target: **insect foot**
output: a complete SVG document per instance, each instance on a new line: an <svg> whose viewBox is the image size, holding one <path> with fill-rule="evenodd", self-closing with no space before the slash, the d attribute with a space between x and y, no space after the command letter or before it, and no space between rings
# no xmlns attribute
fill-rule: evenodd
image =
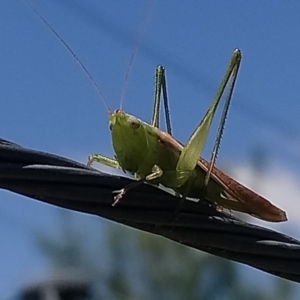
<svg viewBox="0 0 300 300"><path fill-rule="evenodd" d="M93 155L90 155L88 158L87 167L91 167L92 164L94 160L93 157Z"/></svg>
<svg viewBox="0 0 300 300"><path fill-rule="evenodd" d="M114 197L114 203L113 201L112 206L115 206L119 201L124 196L126 192L126 189L124 188L120 190L113 191L113 193L119 193L115 196Z"/></svg>

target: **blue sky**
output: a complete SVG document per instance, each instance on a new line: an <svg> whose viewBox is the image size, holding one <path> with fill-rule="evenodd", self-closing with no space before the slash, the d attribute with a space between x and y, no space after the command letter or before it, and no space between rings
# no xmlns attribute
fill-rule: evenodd
<svg viewBox="0 0 300 300"><path fill-rule="evenodd" d="M262 177L268 179L274 170L290 183L299 179L300 149L299 113L300 109L300 60L299 17L300 3L296 1L283 2L251 1L188 1L168 1L157 1L132 67L124 99L124 109L146 121L150 121L153 97L155 67L160 64L166 67L173 131L178 140L185 142L204 114L220 82L233 50L237 47L242 50L243 59L223 137L218 163L229 165L243 171L243 166L249 166L254 151L262 151L267 159ZM0 136L27 147L57 154L85 162L89 154L95 152L112 155L105 107L89 80L67 50L22 0L0 1L0 38L1 42L0 95L1 103ZM154 1L85 1L31 0L35 7L69 45L86 66L106 96L112 109L118 108L125 73L139 33ZM7 278L0 285L0 291L7 292L19 282L22 274L46 264L38 255L34 247L30 228L52 228L58 211L53 207L6 192L1 192L0 215L0 239L6 241L6 246L0 250L1 264L7 271ZM297 194L290 192L288 208L284 207L284 199L280 206L288 210L298 201ZM213 133L203 154L207 158L213 143ZM283 229L299 238L290 225L286 225ZM15 262L5 267L10 258ZM79 216L88 220L91 216Z"/></svg>

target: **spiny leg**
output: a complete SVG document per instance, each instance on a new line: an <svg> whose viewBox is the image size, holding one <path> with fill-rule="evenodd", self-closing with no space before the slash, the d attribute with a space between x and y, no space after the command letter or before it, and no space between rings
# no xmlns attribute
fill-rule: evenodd
<svg viewBox="0 0 300 300"><path fill-rule="evenodd" d="M151 173L144 178L138 180L129 184L120 190L115 191L112 193L119 193L115 196L114 197L114 201L112 205L113 206L115 206L129 190L138 186L145 182L151 181L158 178L162 176L163 172L161 168L159 166L155 165L154 166L152 169L152 173Z"/></svg>
<svg viewBox="0 0 300 300"><path fill-rule="evenodd" d="M171 136L172 134L171 124L170 115L169 107L168 96L167 91L166 78L165 72L163 72L163 76L162 87L163 95L164 105L165 119L167 131Z"/></svg>
<svg viewBox="0 0 300 300"><path fill-rule="evenodd" d="M230 85L230 90L227 99L227 107L224 108L223 115L224 121L228 110L228 107L232 92L241 58L241 53L237 48L233 53L228 67L222 80L219 88L213 101L202 120L196 128L181 152L176 168L177 171L189 172L194 170L200 156L208 134L211 124L212 120L214 116L218 105L221 99L228 82L232 78ZM189 174L185 178L181 176L179 184L182 185L188 180ZM206 178L207 185L211 172L211 170L206 173ZM220 136L215 144L215 149L219 149L218 148L220 141ZM221 131L217 134L221 135L224 125L220 125ZM215 153L213 156L213 163L215 160Z"/></svg>
<svg viewBox="0 0 300 300"><path fill-rule="evenodd" d="M88 161L87 166L89 167L91 166L93 162L97 162L105 165L111 167L118 169L121 169L121 167L116 159L114 159L98 154L92 154L88 157Z"/></svg>
<svg viewBox="0 0 300 300"><path fill-rule="evenodd" d="M118 195L114 196L114 200L112 204L112 206L115 206L129 190L134 188L138 186L143 183L144 183L145 179L143 178L129 184L120 190L116 190L112 192L117 194Z"/></svg>
<svg viewBox="0 0 300 300"><path fill-rule="evenodd" d="M163 93L164 106L165 118L167 131L171 136L172 134L170 116L169 110L168 99L166 81L165 70L162 66L158 66L156 69L155 82L154 104L153 112L152 116L151 125L155 127L159 127L159 121L161 90Z"/></svg>
<svg viewBox="0 0 300 300"><path fill-rule="evenodd" d="M164 67L159 65L156 69L155 80L154 106L153 111L151 125L157 127L159 127L159 118L160 106L161 90L163 93L163 100L166 126L167 132L171 135L172 135L172 131L171 124L169 106L167 88L166 80L165 69ZM175 195L179 197L180 197L180 194L176 192Z"/></svg>
<svg viewBox="0 0 300 300"><path fill-rule="evenodd" d="M161 88L161 75L164 69L160 66L159 65L156 69L155 78L155 83L154 100L154 104L151 122L151 125L158 128L159 126L159 120L160 106Z"/></svg>
<svg viewBox="0 0 300 300"><path fill-rule="evenodd" d="M240 65L241 59L241 53L238 49L232 54L237 56L237 60L235 65L231 73L231 78L228 89L229 89L226 98L224 105L220 122L217 133L209 164L209 168L206 173L205 180L204 178L203 192L203 196L205 196L207 189L212 170L215 164L215 163L220 145L221 140L225 125L226 119L229 109L229 107L232 95Z"/></svg>
<svg viewBox="0 0 300 300"><path fill-rule="evenodd" d="M113 206L115 206L119 201L125 194L125 193L131 189L136 187L144 182L153 180L162 176L163 172L156 164L152 169L152 173L145 177L134 182L129 184L120 190L113 191L113 193L119 193L114 197L114 201L112 205ZM117 160L98 154L93 154L89 156L87 165L90 166L95 161L102 164L119 169L121 169L121 167L118 162Z"/></svg>
<svg viewBox="0 0 300 300"><path fill-rule="evenodd" d="M134 182L129 184L120 190L113 191L113 193L117 193L118 194L114 197L114 201L112 205L113 206L115 206L119 201L126 193L128 191L131 189L136 187L145 182L150 181L151 181L162 176L163 172L156 164L152 169L152 173L148 175L144 178L138 180ZM89 156L87 166L91 166L91 164L95 161L103 164L117 169L121 169L121 167L118 162L117 160L98 154L93 154Z"/></svg>

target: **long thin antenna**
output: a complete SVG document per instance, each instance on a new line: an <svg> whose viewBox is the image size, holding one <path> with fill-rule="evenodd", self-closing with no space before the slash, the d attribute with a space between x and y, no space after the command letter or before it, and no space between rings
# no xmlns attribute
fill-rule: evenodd
<svg viewBox="0 0 300 300"><path fill-rule="evenodd" d="M146 11L148 12L146 16L145 21L138 35L138 37L135 44L134 49L130 57L130 58L127 70L126 71L124 80L121 92L120 103L120 108L122 111L123 101L126 89L128 82L130 72L132 68L133 62L138 50L141 43L143 37L147 28L155 7L156 1L153 1L152 3L152 7Z"/></svg>
<svg viewBox="0 0 300 300"><path fill-rule="evenodd" d="M43 22L52 32L60 41L72 55L83 70L87 76L91 81L93 85L103 102L108 112L110 112L111 111L109 107L108 103L104 95L101 91L99 87L94 79L88 70L76 54L64 40L46 20L35 8L31 3L26 0L23 0Z"/></svg>

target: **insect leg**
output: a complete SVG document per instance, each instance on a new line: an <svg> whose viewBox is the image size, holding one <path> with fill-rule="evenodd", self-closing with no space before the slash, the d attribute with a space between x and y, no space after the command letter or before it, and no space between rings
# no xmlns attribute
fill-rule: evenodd
<svg viewBox="0 0 300 300"><path fill-rule="evenodd" d="M220 86L212 103L202 120L196 128L190 137L188 141L184 147L180 155L179 160L176 167L176 171L182 172L187 172L185 178L181 178L182 184L184 184L189 177L188 173L194 170L202 151L204 145L211 125L212 120L214 116L218 105L220 101L229 80L234 72L236 74L241 58L241 54L240 50L236 49L233 53L228 67L222 80ZM210 175L208 171L208 180ZM235 79L231 82L234 83ZM235 74L234 78L236 78ZM231 96L231 92L229 95Z"/></svg>
<svg viewBox="0 0 300 300"><path fill-rule="evenodd" d="M115 191L112 193L116 193L118 194L114 197L114 201L112 205L113 206L115 206L120 200L129 190L134 188L145 182L154 180L162 176L163 172L156 164L152 169L152 173L151 173L144 178L142 178L136 181L129 184L120 190Z"/></svg>
<svg viewBox="0 0 300 300"><path fill-rule="evenodd" d="M162 88L164 104L165 119L167 132L171 135L172 135L171 123L170 116L169 106L167 90L166 79L165 70L162 75Z"/></svg>
<svg viewBox="0 0 300 300"><path fill-rule="evenodd" d="M172 134L170 116L168 103L168 99L166 83L165 71L164 67L160 66L159 65L156 69L155 82L154 105L152 119L151 124L152 126L159 127L159 119L161 91L163 92L164 107L165 117L167 131L171 136Z"/></svg>
<svg viewBox="0 0 300 300"><path fill-rule="evenodd" d="M162 66L158 66L156 69L155 78L155 83L154 100L154 104L151 122L151 125L158 128L159 126L159 118L160 106L161 88L161 75L164 71L164 69Z"/></svg>
<svg viewBox="0 0 300 300"><path fill-rule="evenodd" d="M138 180L129 184L120 190L113 191L113 193L117 193L116 197L115 195L114 198L114 203L113 201L112 206L115 206L129 190L134 188L138 186L143 183L144 183L145 179L142 179Z"/></svg>
<svg viewBox="0 0 300 300"><path fill-rule="evenodd" d="M217 134L211 156L209 164L209 169L208 169L204 180L203 193L205 195L209 181L211 173L215 163L220 145L221 140L226 120L233 91L237 76L240 64L241 59L241 55L239 52L239 58L237 61L235 66L232 71L229 84L228 91L224 105L221 118L218 129Z"/></svg>
<svg viewBox="0 0 300 300"><path fill-rule="evenodd" d="M117 160L110 158L107 157L99 154L93 154L89 156L87 166L91 166L94 161L105 165L111 167L118 169L122 169L121 168Z"/></svg>

